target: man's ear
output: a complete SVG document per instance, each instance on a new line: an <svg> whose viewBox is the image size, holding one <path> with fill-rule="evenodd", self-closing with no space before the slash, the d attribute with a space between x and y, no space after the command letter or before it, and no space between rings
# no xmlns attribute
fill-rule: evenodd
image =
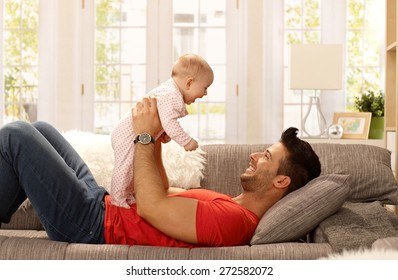
<svg viewBox="0 0 398 280"><path fill-rule="evenodd" d="M274 180L274 183L275 187L280 188L287 188L289 187L291 182L291 178L289 176L283 175L277 175Z"/></svg>

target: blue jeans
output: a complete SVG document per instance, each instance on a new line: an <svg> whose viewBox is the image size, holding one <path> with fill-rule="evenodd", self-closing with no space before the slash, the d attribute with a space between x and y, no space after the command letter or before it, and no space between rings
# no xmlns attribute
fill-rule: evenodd
<svg viewBox="0 0 398 280"><path fill-rule="evenodd" d="M105 212L104 199L106 190L98 185L88 167L77 153L59 132L49 124L42 122L30 124L18 121L4 126L0 129L0 223L8 223L11 217L25 199L28 198L39 217L50 239L60 241L79 243L104 243L104 216Z"/></svg>

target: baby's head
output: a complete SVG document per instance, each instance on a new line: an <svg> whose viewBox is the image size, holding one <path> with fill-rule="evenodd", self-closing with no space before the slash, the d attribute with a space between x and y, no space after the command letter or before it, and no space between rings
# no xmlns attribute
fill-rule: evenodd
<svg viewBox="0 0 398 280"><path fill-rule="evenodd" d="M173 66L172 71L172 78L176 83L183 96L185 103L189 105L194 102L197 98L201 98L207 94L207 88L212 84L214 77L213 71L207 62L203 58L198 55L192 54L187 54L182 56L177 60Z"/></svg>

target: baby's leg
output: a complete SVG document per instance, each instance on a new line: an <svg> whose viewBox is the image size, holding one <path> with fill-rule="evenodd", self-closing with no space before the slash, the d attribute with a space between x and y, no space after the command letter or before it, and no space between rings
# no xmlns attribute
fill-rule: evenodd
<svg viewBox="0 0 398 280"><path fill-rule="evenodd" d="M117 206L122 207L129 208L130 206L135 200L133 196L133 171L134 151L135 145L133 142L135 135L133 131L131 114L124 117L113 131L111 137L112 145L114 152L115 162L111 180L111 189L110 193L111 197L111 203Z"/></svg>

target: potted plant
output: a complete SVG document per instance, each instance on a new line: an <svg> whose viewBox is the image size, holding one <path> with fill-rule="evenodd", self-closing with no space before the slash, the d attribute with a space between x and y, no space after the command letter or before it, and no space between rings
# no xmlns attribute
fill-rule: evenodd
<svg viewBox="0 0 398 280"><path fill-rule="evenodd" d="M359 97L355 97L355 102L354 100L355 108L360 112L371 112L372 116L369 133L369 139L382 139L384 135L384 93L380 90L376 93L372 90L368 90L367 93L363 94Z"/></svg>

